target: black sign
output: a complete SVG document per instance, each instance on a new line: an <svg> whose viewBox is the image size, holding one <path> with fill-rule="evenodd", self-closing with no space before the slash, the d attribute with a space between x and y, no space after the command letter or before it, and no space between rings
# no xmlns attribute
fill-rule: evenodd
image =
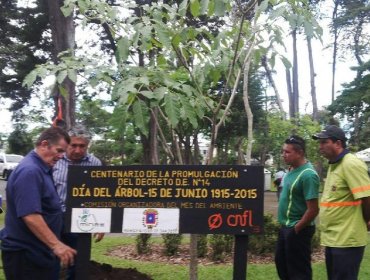
<svg viewBox="0 0 370 280"><path fill-rule="evenodd" d="M68 173L67 214L67 228L71 228L71 213L73 208L112 208L110 219L111 223L110 232L122 232L124 210L136 208L143 209L143 215L148 219L155 219L156 209L179 209L179 233L216 234L239 234L261 233L263 229L263 212L264 172L262 166L220 165L159 166L149 165L145 166L96 166L92 167L70 166Z"/></svg>

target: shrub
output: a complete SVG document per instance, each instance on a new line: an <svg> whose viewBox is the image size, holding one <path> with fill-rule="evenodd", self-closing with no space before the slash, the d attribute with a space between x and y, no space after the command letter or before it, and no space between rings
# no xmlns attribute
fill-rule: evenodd
<svg viewBox="0 0 370 280"><path fill-rule="evenodd" d="M178 252L180 244L181 244L182 235L180 234L163 234L162 236L164 243L165 246L164 253L167 256L172 256L176 254Z"/></svg>
<svg viewBox="0 0 370 280"><path fill-rule="evenodd" d="M230 253L232 253L234 241L234 235L226 234L228 235L224 235L225 245L225 252L229 254Z"/></svg>
<svg viewBox="0 0 370 280"><path fill-rule="evenodd" d="M249 243L248 248L250 252L254 254L258 254L271 253L275 251L275 247L277 240L280 226L279 225L271 214L264 214L264 233L259 235L251 235L249 239Z"/></svg>
<svg viewBox="0 0 370 280"><path fill-rule="evenodd" d="M210 240L210 244L212 249L211 258L214 261L223 261L225 256L225 242L224 235L216 234L215 234L211 236Z"/></svg>
<svg viewBox="0 0 370 280"><path fill-rule="evenodd" d="M248 249L251 253L255 254L259 254L272 253L275 251L275 247L277 242L280 225L278 223L271 214L264 214L264 233L260 235L251 235L249 239L249 244ZM312 248L318 248L320 245L319 231L316 227L316 232L312 239Z"/></svg>
<svg viewBox="0 0 370 280"><path fill-rule="evenodd" d="M206 256L207 254L208 249L207 246L208 245L207 236L206 234L201 234L197 235L198 239L197 246L197 254L199 258L202 258Z"/></svg>
<svg viewBox="0 0 370 280"><path fill-rule="evenodd" d="M150 247L149 240L151 236L151 234L140 234L136 236L136 245L137 253L140 254L145 254L150 252Z"/></svg>

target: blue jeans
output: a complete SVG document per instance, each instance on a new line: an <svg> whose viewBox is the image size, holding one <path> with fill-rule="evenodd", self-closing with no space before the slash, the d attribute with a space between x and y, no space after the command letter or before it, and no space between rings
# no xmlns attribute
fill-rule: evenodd
<svg viewBox="0 0 370 280"><path fill-rule="evenodd" d="M306 280L312 280L311 255L311 241L315 231L315 226L308 226L303 229L297 234L295 232L294 227L288 227L282 226L279 232L275 255L275 263L277 270L280 279L287 280Z"/></svg>
<svg viewBox="0 0 370 280"><path fill-rule="evenodd" d="M329 280L357 280L360 266L363 256L365 247L364 246L360 247L351 247L345 248L325 247L325 255L327 274Z"/></svg>

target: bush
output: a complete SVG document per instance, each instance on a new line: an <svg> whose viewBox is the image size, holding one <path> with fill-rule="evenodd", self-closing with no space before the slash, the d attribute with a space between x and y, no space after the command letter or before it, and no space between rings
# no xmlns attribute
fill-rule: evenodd
<svg viewBox="0 0 370 280"><path fill-rule="evenodd" d="M225 245L225 252L229 254L232 253L234 242L234 235L226 234L228 235L224 235Z"/></svg>
<svg viewBox="0 0 370 280"><path fill-rule="evenodd" d="M167 256L172 256L176 254L178 252L180 244L181 244L182 236L181 234L163 234L162 236L164 243L165 246L164 253Z"/></svg>
<svg viewBox="0 0 370 280"><path fill-rule="evenodd" d="M260 235L251 235L249 239L249 244L248 249L250 253L257 254L274 253L278 237L279 230L280 226L271 214L265 214L264 217L264 233ZM319 231L316 227L316 232L312 239L312 248L318 248L320 245Z"/></svg>
<svg viewBox="0 0 370 280"><path fill-rule="evenodd" d="M201 234L197 235L198 239L197 246L197 254L199 258L202 258L206 256L207 254L208 249L207 246L208 245L207 236L206 234Z"/></svg>
<svg viewBox="0 0 370 280"><path fill-rule="evenodd" d="M211 258L214 261L223 261L225 256L225 242L224 235L216 234L215 234L211 236L210 240L210 244L212 249Z"/></svg>
<svg viewBox="0 0 370 280"><path fill-rule="evenodd" d="M150 252L150 248L149 239L151 238L151 234L140 234L136 236L136 245L137 253L140 254L145 254Z"/></svg>
<svg viewBox="0 0 370 280"><path fill-rule="evenodd" d="M249 239L249 244L248 248L251 253L256 254L272 253L275 251L276 241L277 243L278 234L280 226L279 225L271 214L264 214L264 233L259 235L251 235Z"/></svg>

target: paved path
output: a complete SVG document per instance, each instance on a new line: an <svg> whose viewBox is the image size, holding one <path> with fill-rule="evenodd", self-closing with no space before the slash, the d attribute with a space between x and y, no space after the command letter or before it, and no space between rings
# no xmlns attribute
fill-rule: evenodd
<svg viewBox="0 0 370 280"><path fill-rule="evenodd" d="M264 194L264 212L273 214L273 216L277 217L277 213L278 205L277 196L276 192L265 191Z"/></svg>
<svg viewBox="0 0 370 280"><path fill-rule="evenodd" d="M2 199L5 199L5 191L6 181L2 179L0 179L0 195L2 195Z"/></svg>

